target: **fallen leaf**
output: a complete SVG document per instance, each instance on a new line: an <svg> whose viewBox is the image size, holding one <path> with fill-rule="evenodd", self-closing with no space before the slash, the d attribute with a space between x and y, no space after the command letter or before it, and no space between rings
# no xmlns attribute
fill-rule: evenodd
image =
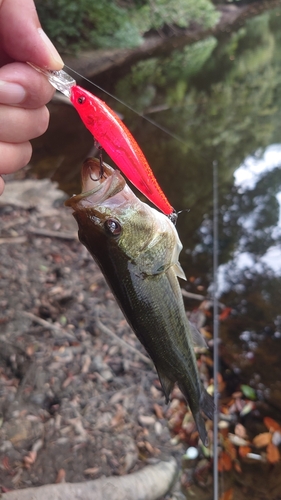
<svg viewBox="0 0 281 500"><path fill-rule="evenodd" d="M234 463L234 467L235 469L238 473L242 473L242 470L240 464L238 460L235 460Z"/></svg>
<svg viewBox="0 0 281 500"><path fill-rule="evenodd" d="M277 431L281 431L281 426L273 419L269 417L265 417L263 420L264 423L268 430L272 432Z"/></svg>
<svg viewBox="0 0 281 500"><path fill-rule="evenodd" d="M6 456L2 458L2 463L4 470L11 472L10 471L12 470L10 465L9 458L10 457Z"/></svg>
<svg viewBox="0 0 281 500"><path fill-rule="evenodd" d="M281 432L279 431L274 431L272 435L272 443L277 446L279 446L281 443Z"/></svg>
<svg viewBox="0 0 281 500"><path fill-rule="evenodd" d="M229 456L230 456L232 460L235 460L237 456L236 449L235 447L229 439L225 439L224 444L225 451L226 451Z"/></svg>
<svg viewBox="0 0 281 500"><path fill-rule="evenodd" d="M242 424L238 423L237 425L236 423L235 430L235 435L236 435L242 438L247 439L246 429L245 428Z"/></svg>
<svg viewBox="0 0 281 500"><path fill-rule="evenodd" d="M240 414L242 416L244 416L251 412L251 411L255 409L256 406L254 402L252 401L248 401L245 406L241 409ZM237 399L236 401L238 402L239 400Z"/></svg>
<svg viewBox="0 0 281 500"><path fill-rule="evenodd" d="M226 384L223 379L222 375L218 372L217 375L217 381L218 387L218 391L221 392L225 389Z"/></svg>
<svg viewBox="0 0 281 500"><path fill-rule="evenodd" d="M232 461L230 456L224 451L222 451L219 456L218 463L218 471L221 472L226 471L230 471L232 468Z"/></svg>
<svg viewBox="0 0 281 500"><path fill-rule="evenodd" d="M164 418L163 414L163 410L161 406L159 404L155 403L153 406L155 414L156 414L157 418L162 419Z"/></svg>
<svg viewBox="0 0 281 500"><path fill-rule="evenodd" d="M237 391L233 393L232 396L234 399L239 398L243 397L242 396L242 392L241 391Z"/></svg>
<svg viewBox="0 0 281 500"><path fill-rule="evenodd" d="M233 498L234 489L233 488L229 488L231 489L226 490L221 496L219 500L232 500Z"/></svg>
<svg viewBox="0 0 281 500"><path fill-rule="evenodd" d="M66 473L64 469L59 469L55 482L57 484L66 482L65 481L65 479Z"/></svg>
<svg viewBox="0 0 281 500"><path fill-rule="evenodd" d="M201 355L201 360L208 366L213 367L213 361L210 357L203 355Z"/></svg>
<svg viewBox="0 0 281 500"><path fill-rule="evenodd" d="M223 438L227 438L229 430L229 423L227 421L223 420L220 420L218 424L219 433L221 434Z"/></svg>
<svg viewBox="0 0 281 500"><path fill-rule="evenodd" d="M31 344L26 347L26 352L27 356L32 357L35 351L35 345Z"/></svg>
<svg viewBox="0 0 281 500"><path fill-rule="evenodd" d="M271 463L273 464L279 461L280 459L280 454L278 448L274 444L270 442L267 447L266 451L267 455L267 460Z"/></svg>
<svg viewBox="0 0 281 500"><path fill-rule="evenodd" d="M219 316L219 320L222 321L228 318L228 317L232 311L232 308L228 307L225 307Z"/></svg>
<svg viewBox="0 0 281 500"><path fill-rule="evenodd" d="M270 443L271 443L272 438L272 434L270 432L266 432L258 435L253 439L253 443L257 448L261 448L266 446Z"/></svg>
<svg viewBox="0 0 281 500"><path fill-rule="evenodd" d="M238 450L239 456L243 458L243 457L247 456L247 454L251 452L251 448L248 446L240 446Z"/></svg>
<svg viewBox="0 0 281 500"><path fill-rule="evenodd" d="M245 397L249 399L254 400L256 399L256 394L255 390L251 387L247 385L243 384L242 383L241 388L242 392Z"/></svg>
<svg viewBox="0 0 281 500"><path fill-rule="evenodd" d="M23 457L23 463L25 467L25 468L29 469L31 465L33 465L35 463L37 456L37 452L35 451L29 451L27 455Z"/></svg>
<svg viewBox="0 0 281 500"><path fill-rule="evenodd" d="M111 427L115 427L119 425L122 425L124 422L125 411L122 405L118 404L116 404L116 406L117 410L110 423Z"/></svg>
<svg viewBox="0 0 281 500"><path fill-rule="evenodd" d="M84 474L87 475L95 475L100 471L100 467L91 467L93 468L88 468L84 470Z"/></svg>
<svg viewBox="0 0 281 500"><path fill-rule="evenodd" d="M145 446L147 450L149 453L154 454L154 449L152 445L147 441L145 441Z"/></svg>
<svg viewBox="0 0 281 500"><path fill-rule="evenodd" d="M234 434L230 433L228 434L228 438L234 445L239 446L244 446L248 445L248 441Z"/></svg>

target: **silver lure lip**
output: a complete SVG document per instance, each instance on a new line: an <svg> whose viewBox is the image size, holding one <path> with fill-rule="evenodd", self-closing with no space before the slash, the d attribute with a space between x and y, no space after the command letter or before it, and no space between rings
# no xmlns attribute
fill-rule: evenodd
<svg viewBox="0 0 281 500"><path fill-rule="evenodd" d="M71 94L71 88L76 85L76 81L67 73L63 70L58 70L58 71L41 68L33 63L27 62L32 68L46 76L48 80L55 89L59 91L67 97L70 98Z"/></svg>

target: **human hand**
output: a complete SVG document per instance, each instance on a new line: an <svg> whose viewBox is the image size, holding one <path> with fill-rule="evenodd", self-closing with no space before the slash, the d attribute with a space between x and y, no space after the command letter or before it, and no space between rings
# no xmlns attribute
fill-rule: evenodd
<svg viewBox="0 0 281 500"><path fill-rule="evenodd" d="M31 158L32 150L29 140L39 136L46 131L49 121L49 113L45 105L53 96L54 90L46 78L28 65L26 61L31 62L40 67L59 71L63 66L63 62L56 50L41 28L33 0L0 0L0 195L4 189L4 182L1 175L11 173L26 165Z"/></svg>

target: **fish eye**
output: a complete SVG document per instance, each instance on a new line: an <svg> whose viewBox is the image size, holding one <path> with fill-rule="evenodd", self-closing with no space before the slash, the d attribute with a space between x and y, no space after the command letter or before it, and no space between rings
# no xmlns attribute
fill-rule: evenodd
<svg viewBox="0 0 281 500"><path fill-rule="evenodd" d="M83 96L79 96L81 97L78 97L77 101L79 104L83 104L86 100L87 99Z"/></svg>
<svg viewBox="0 0 281 500"><path fill-rule="evenodd" d="M106 230L110 232L113 236L119 236L121 233L122 228L120 224L117 220L113 219L107 219L104 224Z"/></svg>

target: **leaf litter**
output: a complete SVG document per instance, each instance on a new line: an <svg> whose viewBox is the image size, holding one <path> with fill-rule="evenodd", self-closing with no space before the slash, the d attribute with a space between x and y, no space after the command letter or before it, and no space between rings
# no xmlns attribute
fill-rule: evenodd
<svg viewBox="0 0 281 500"><path fill-rule="evenodd" d="M197 488L211 488L213 432L211 421L206 422L211 446L209 450L201 444L192 416L179 390L175 387L170 405L166 405L157 375L148 357L124 319L98 268L84 248L77 241L75 224L68 211L61 207L39 213L32 204L28 207L3 205L2 210L0 251L2 264L0 294L0 411L2 416L0 422L0 483L2 491L64 481L76 482L105 475L121 475L140 469L146 464L173 454L180 458L185 456L181 484L184 491L193 495ZM254 389L246 384L238 384L234 392L229 393L223 371L217 374L220 395L219 406L219 472L224 474L235 472L241 480L247 463L280 464L281 427L272 417L260 415L260 432L253 433L244 425L246 417L257 410L258 403ZM201 295L184 291L183 295L201 303L188 312L189 318L212 345L212 302ZM211 351L198 351L198 367L209 392L213 391ZM226 322L233 310L221 304L220 321ZM221 493L221 499L232 498L234 489L230 486ZM190 460L185 446L198 449L197 457Z"/></svg>

